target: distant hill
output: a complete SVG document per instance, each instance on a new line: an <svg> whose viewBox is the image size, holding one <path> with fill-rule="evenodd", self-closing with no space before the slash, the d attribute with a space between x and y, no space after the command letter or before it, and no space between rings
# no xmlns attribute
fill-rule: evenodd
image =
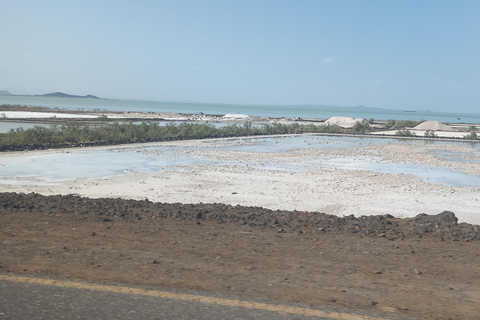
<svg viewBox="0 0 480 320"><path fill-rule="evenodd" d="M9 92L5 90L0 90L0 95L5 95L10 96L13 95Z"/></svg>
<svg viewBox="0 0 480 320"><path fill-rule="evenodd" d="M99 97L92 95L89 94L85 96L73 95L68 94L61 92L56 92L52 93L49 93L41 95L40 96L50 97L54 97L71 98L85 98L100 99Z"/></svg>

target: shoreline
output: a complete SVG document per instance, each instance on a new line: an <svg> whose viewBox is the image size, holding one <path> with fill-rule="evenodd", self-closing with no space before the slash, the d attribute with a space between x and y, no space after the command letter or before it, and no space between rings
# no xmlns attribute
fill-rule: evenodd
<svg viewBox="0 0 480 320"><path fill-rule="evenodd" d="M50 117L28 117L27 114L33 112L49 114L66 115L74 120L85 120L84 117L99 120L104 120L131 119L131 121L143 120L162 121L177 121L222 122L229 121L242 123L246 121L251 121L255 123L263 123L271 121L275 122L298 123L323 123L329 118L303 118L298 116L290 117L272 117L266 116L258 117L240 114L212 114L200 112L196 113L163 112L143 111L118 111L96 110L71 110L37 106L6 105L4 104L0 106L0 114L7 112L18 113L18 117L0 117L0 121L44 121L49 120L56 121ZM480 123L469 123L461 122L459 118L457 122L448 122L458 128L463 128L472 125L480 125ZM374 119L374 124L379 125L385 125L389 120L380 120ZM227 120L221 118L227 115L232 116ZM407 119L397 119L397 121L402 121ZM70 116L76 115L75 118ZM236 115L241 117L235 118ZM247 116L247 118L242 117Z"/></svg>

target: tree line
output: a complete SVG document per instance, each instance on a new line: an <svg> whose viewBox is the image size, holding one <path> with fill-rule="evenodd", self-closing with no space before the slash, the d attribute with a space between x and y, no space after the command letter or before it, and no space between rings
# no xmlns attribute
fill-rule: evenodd
<svg viewBox="0 0 480 320"><path fill-rule="evenodd" d="M44 126L36 126L30 129L17 128L5 133L0 134L0 151L13 150L27 150L76 146L109 145L129 143L150 142L196 139L233 137L262 135L314 133L344 133L344 129L337 125L291 124L281 124L277 123L254 125L249 121L240 126L236 124L219 127L206 123L194 123L168 124L163 126L156 122L128 123L116 123L97 126L92 126L73 122L60 125Z"/></svg>
<svg viewBox="0 0 480 320"><path fill-rule="evenodd" d="M208 123L170 123L163 126L154 121L138 123L129 122L123 123L113 123L94 126L77 122L71 122L59 125L43 126L36 126L30 129L17 128L0 134L0 151L11 151L86 146L113 145L119 144L170 141L179 140L234 137L264 135L315 133L343 133L366 134L372 131L371 121L364 120L356 123L351 129L345 129L337 125L323 125L292 123L288 124L276 123L268 123L257 125L247 122L241 125L236 124L218 127ZM408 137L414 135L404 127L416 125L422 122L389 120L385 127L392 129L399 129L395 135ZM476 132L476 127L472 126L466 139L478 139ZM435 132L428 130L424 137L436 137Z"/></svg>

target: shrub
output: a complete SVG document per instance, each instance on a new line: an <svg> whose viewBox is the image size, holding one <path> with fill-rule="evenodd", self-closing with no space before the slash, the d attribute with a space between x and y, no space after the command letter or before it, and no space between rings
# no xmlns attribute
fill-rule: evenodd
<svg viewBox="0 0 480 320"><path fill-rule="evenodd" d="M475 125L471 125L469 128L469 132L471 132L463 138L468 139L475 140L479 139L479 138L476 132L477 131L477 127Z"/></svg>
<svg viewBox="0 0 480 320"><path fill-rule="evenodd" d="M478 140L479 138L477 134L475 133L477 132L470 132L468 135L464 136L464 139L473 140Z"/></svg>
<svg viewBox="0 0 480 320"><path fill-rule="evenodd" d="M415 135L411 132L411 131L407 129L402 129L404 130L398 130L396 133L397 136L411 137Z"/></svg>
<svg viewBox="0 0 480 320"><path fill-rule="evenodd" d="M335 124L331 125L332 124L329 124L325 125L317 126L311 125L317 128L312 132L325 133L344 133L345 131L343 128L338 125Z"/></svg>
<svg viewBox="0 0 480 320"><path fill-rule="evenodd" d="M364 120L360 122L356 122L352 129L354 133L364 134L371 131L371 129L370 125L367 120L364 119Z"/></svg>
<svg viewBox="0 0 480 320"><path fill-rule="evenodd" d="M389 119L386 125L387 130L388 129L404 129L407 127L413 128L414 127L424 122L425 120L423 119L419 121L409 120L402 120L398 121L393 119Z"/></svg>
<svg viewBox="0 0 480 320"><path fill-rule="evenodd" d="M472 140L476 140L479 139L479 138L476 132L477 128L475 125L471 125L469 128L469 134L463 137L466 139Z"/></svg>
<svg viewBox="0 0 480 320"><path fill-rule="evenodd" d="M429 138L433 138L438 137L435 133L435 131L433 130L427 130L424 134L425 137Z"/></svg>
<svg viewBox="0 0 480 320"><path fill-rule="evenodd" d="M389 119L386 124L385 127L388 129L393 128L395 126L396 122L397 121L393 119Z"/></svg>

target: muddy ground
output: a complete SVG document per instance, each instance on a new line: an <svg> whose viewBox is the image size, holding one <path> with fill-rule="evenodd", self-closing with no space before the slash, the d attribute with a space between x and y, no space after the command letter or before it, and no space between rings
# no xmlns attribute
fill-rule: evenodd
<svg viewBox="0 0 480 320"><path fill-rule="evenodd" d="M117 283L158 285L166 287L188 289L316 304L326 304L378 310L435 319L478 319L480 312L480 227L463 223L458 225L452 212L444 212L434 216L421 215L408 219L397 219L391 216L351 217L341 218L320 213L276 211L255 207L228 206L221 204L169 204L117 199L90 199L77 196L43 196L36 194L0 193L0 272L74 278Z"/></svg>

